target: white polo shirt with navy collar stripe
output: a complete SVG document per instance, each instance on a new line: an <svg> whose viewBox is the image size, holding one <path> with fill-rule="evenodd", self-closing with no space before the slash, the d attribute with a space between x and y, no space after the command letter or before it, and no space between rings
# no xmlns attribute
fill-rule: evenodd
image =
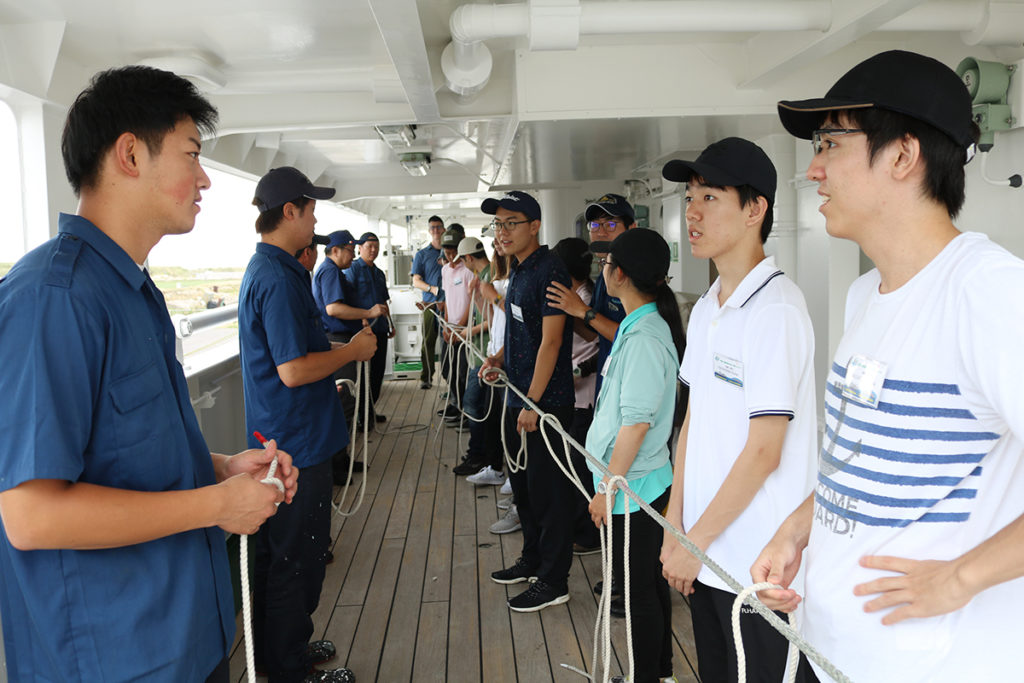
<svg viewBox="0 0 1024 683"><path fill-rule="evenodd" d="M811 493L816 468L817 430L813 361L814 343L812 327L802 292L777 266L769 255L751 270L725 303L719 307L720 279L695 303L687 329L687 345L678 378L689 386L690 418L685 457L683 525L686 530L692 528L720 489L747 440L750 420L761 416L784 415L790 418L778 468L770 474L747 508L709 547L707 553L743 585L750 584L750 567L785 518ZM724 582L703 566L698 577L703 584L732 592Z"/></svg>

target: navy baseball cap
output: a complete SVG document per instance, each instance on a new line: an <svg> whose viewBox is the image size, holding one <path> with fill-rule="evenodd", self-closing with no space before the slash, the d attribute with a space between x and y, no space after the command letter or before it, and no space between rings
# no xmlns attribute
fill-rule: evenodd
<svg viewBox="0 0 1024 683"><path fill-rule="evenodd" d="M622 218L626 220L627 225L631 225L636 222L633 208L627 200L623 196L616 194L610 193L604 195L595 201L588 204L585 210L585 220L590 221L594 220L604 214L613 217Z"/></svg>
<svg viewBox="0 0 1024 683"><path fill-rule="evenodd" d="M379 240L376 234L372 232L364 232L359 239L354 242L356 244L361 245L369 241L379 241Z"/></svg>
<svg viewBox="0 0 1024 683"><path fill-rule="evenodd" d="M355 240L349 231L345 230L339 230L331 233L327 236L325 244L328 249L335 247L341 247L355 244Z"/></svg>
<svg viewBox="0 0 1024 683"><path fill-rule="evenodd" d="M665 164L662 173L667 180L678 182L688 182L695 177L701 177L707 185L725 187L737 187L748 184L768 199L770 204L774 202L777 183L777 175L775 167L764 151L754 143L741 138L729 137L711 144L701 153L695 161L673 160Z"/></svg>
<svg viewBox="0 0 1024 683"><path fill-rule="evenodd" d="M495 215L498 208L519 212L532 220L541 220L541 210L537 201L530 195L522 191L512 190L498 198L489 198L484 200L481 205L481 211L486 214Z"/></svg>
<svg viewBox="0 0 1024 683"><path fill-rule="evenodd" d="M797 138L811 139L814 130L818 127L825 111L873 107L893 111L927 123L944 133L965 148L974 144L971 97L965 84L952 69L935 59L912 52L893 50L878 54L856 65L840 78L823 98L778 102L778 112L785 129Z"/></svg>
<svg viewBox="0 0 1024 683"><path fill-rule="evenodd" d="M324 200L332 198L335 194L334 188L314 186L310 180L302 172L295 168L286 166L272 169L263 176L258 183L255 192L254 203L261 213L276 208L301 197L317 200Z"/></svg>

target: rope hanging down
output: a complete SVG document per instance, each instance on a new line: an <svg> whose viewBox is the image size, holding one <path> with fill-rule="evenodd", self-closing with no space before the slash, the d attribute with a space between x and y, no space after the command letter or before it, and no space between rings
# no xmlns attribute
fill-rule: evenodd
<svg viewBox="0 0 1024 683"><path fill-rule="evenodd" d="M626 483L620 483L617 488L654 520L705 566L729 586L737 595L736 604L742 605L745 601L790 642L838 683L851 683L849 678L839 670L800 635L792 625L785 622L753 595L755 591L773 586L752 587L740 601L740 594L744 592L744 587L698 547L684 534L677 530L659 513L641 498ZM517 387L508 381L507 376L503 371L494 371L498 376L493 380L483 380L493 386L501 386L516 393L528 408L538 414L538 428L554 461L562 471L589 500L589 495L569 463L568 469L555 453L545 428L549 426L561 436L566 448L566 457L570 446L580 452L592 466L611 479L616 477L603 462L590 453L565 430L554 416L542 410ZM465 337L434 312L440 325L449 329L450 333L465 342ZM741 646L738 639L737 655L741 656ZM472 349L482 360L486 360L476 349ZM590 678L587 674L571 667L566 667L578 672ZM791 647L790 658L796 656ZM793 671L790 675L795 675L795 666L790 666ZM602 554L609 551L602 546ZM628 601L626 607L629 614Z"/></svg>

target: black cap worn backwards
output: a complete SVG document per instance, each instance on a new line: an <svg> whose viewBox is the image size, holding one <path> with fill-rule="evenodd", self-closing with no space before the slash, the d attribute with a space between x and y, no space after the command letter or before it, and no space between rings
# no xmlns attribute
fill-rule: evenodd
<svg viewBox="0 0 1024 683"><path fill-rule="evenodd" d="M316 246L324 246L328 245L331 237L317 234L314 234L311 245Z"/></svg>
<svg viewBox="0 0 1024 683"><path fill-rule="evenodd" d="M379 241L378 237L375 233L371 232L364 232L357 241L356 239L354 244L361 245L369 241Z"/></svg>
<svg viewBox="0 0 1024 683"><path fill-rule="evenodd" d="M729 137L709 145L698 157L695 161L671 160L663 168L663 176L670 181L679 182L688 182L695 177L702 178L708 186L737 187L748 184L768 199L769 204L773 204L776 191L777 179L776 168L762 149L750 141L735 137Z"/></svg>
<svg viewBox="0 0 1024 683"><path fill-rule="evenodd" d="M499 198L489 198L484 200L481 205L481 211L486 214L495 215L498 208L519 212L532 220L541 220L541 210L537 200L525 192L513 190L508 192Z"/></svg>
<svg viewBox="0 0 1024 683"><path fill-rule="evenodd" d="M779 116L785 128L796 137L810 140L825 111L872 107L893 111L926 122L944 133L965 148L973 144L971 98L965 85L953 70L935 59L907 51L894 50L878 54L856 65L840 78L823 98L794 101L779 101L778 107Z"/></svg>
<svg viewBox="0 0 1024 683"><path fill-rule="evenodd" d="M590 221L605 215L625 219L627 226L635 223L635 216L633 208L630 204L623 196L613 193L609 193L604 195L595 201L588 204L585 209L585 220Z"/></svg>
<svg viewBox="0 0 1024 683"><path fill-rule="evenodd" d="M314 186L308 178L298 169L291 167L280 167L268 171L258 182L255 193L254 202L261 213L279 207L290 201L303 197L318 200L326 200L334 196L335 192L334 188Z"/></svg>

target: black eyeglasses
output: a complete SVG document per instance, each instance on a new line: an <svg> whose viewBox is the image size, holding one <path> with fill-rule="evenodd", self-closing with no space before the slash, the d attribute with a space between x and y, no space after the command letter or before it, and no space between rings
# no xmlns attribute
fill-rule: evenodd
<svg viewBox="0 0 1024 683"><path fill-rule="evenodd" d="M609 257L602 257L598 259L598 263L599 267L603 269L604 266L609 265L613 265Z"/></svg>
<svg viewBox="0 0 1024 683"><path fill-rule="evenodd" d="M515 230L518 225L533 222L527 218L526 220L512 221L498 221L496 220L492 221L491 226L494 232L502 231L507 232L511 232Z"/></svg>
<svg viewBox="0 0 1024 683"><path fill-rule="evenodd" d="M812 143L815 156L819 154L823 151L825 141L823 140L823 136L835 136L858 133L863 133L864 129L852 129L827 128L814 130L812 134Z"/></svg>
<svg viewBox="0 0 1024 683"><path fill-rule="evenodd" d="M622 221L590 221L586 224L590 231L595 231L603 229L613 231L626 224Z"/></svg>

